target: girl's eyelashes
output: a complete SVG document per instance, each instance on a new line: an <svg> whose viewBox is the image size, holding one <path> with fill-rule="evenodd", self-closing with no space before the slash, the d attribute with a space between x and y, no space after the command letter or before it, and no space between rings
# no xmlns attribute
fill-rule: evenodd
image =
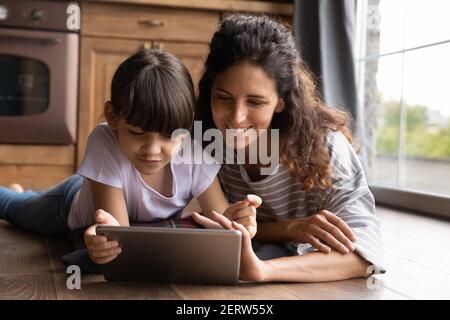
<svg viewBox="0 0 450 320"><path fill-rule="evenodd" d="M217 95L217 99L224 101L228 101L232 100L232 98L227 96Z"/></svg>
<svg viewBox="0 0 450 320"><path fill-rule="evenodd" d="M143 136L148 132L142 131L136 131L129 129L128 128L128 132L134 136ZM163 133L159 133L160 137L161 137L167 140L168 139L169 141L172 137L172 135L170 134Z"/></svg>
<svg viewBox="0 0 450 320"><path fill-rule="evenodd" d="M132 134L133 135L137 136L141 136L145 134L145 132L137 132L129 129L128 132Z"/></svg>

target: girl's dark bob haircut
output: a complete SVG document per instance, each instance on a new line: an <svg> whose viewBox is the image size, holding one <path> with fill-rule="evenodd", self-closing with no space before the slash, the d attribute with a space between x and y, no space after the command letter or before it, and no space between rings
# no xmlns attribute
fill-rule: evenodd
<svg viewBox="0 0 450 320"><path fill-rule="evenodd" d="M194 116L195 96L192 79L187 69L179 59L174 55L158 49L140 50L121 63L114 75L111 86L111 101L113 115L121 119L125 119L128 124L137 127L147 132L156 132L170 136L175 129L182 129L191 130Z"/></svg>

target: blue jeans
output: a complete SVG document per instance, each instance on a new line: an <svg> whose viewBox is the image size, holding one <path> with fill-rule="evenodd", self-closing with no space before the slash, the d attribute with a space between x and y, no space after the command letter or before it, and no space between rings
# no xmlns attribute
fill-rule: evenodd
<svg viewBox="0 0 450 320"><path fill-rule="evenodd" d="M73 175L57 185L49 189L39 192L28 190L23 193L18 193L7 188L0 187L0 219L3 219L13 224L38 233L50 236L61 237L67 236L70 231L67 221L73 199L76 193L80 190L83 180L81 176L77 175Z"/></svg>

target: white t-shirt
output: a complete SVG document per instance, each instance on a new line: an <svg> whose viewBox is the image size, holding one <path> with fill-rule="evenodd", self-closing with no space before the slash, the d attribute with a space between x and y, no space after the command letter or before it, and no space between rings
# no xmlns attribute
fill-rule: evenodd
<svg viewBox="0 0 450 320"><path fill-rule="evenodd" d="M172 197L165 197L147 185L132 164L121 151L114 133L105 122L96 126L91 133L88 139L85 156L79 168L77 173L85 178L80 191L75 195L68 218L68 225L73 230L94 224L94 208L90 184L86 178L114 187L122 188L130 222L149 222L168 218L175 215L181 215L183 210L192 198L200 195L211 185L221 166L210 157L208 163L214 164L187 164L176 161L179 154L170 162L173 180L172 185ZM204 158L209 156L203 153Z"/></svg>

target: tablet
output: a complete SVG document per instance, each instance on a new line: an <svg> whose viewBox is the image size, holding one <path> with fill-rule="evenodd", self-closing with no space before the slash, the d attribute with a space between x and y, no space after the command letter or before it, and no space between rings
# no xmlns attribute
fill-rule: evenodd
<svg viewBox="0 0 450 320"><path fill-rule="evenodd" d="M233 285L238 283L239 275L241 244L241 232L234 230L181 228L98 226L96 230L97 234L106 236L110 240L117 240L122 249L122 253L115 260L103 265L103 273L106 280L111 281L141 281L163 283L218 284Z"/></svg>

